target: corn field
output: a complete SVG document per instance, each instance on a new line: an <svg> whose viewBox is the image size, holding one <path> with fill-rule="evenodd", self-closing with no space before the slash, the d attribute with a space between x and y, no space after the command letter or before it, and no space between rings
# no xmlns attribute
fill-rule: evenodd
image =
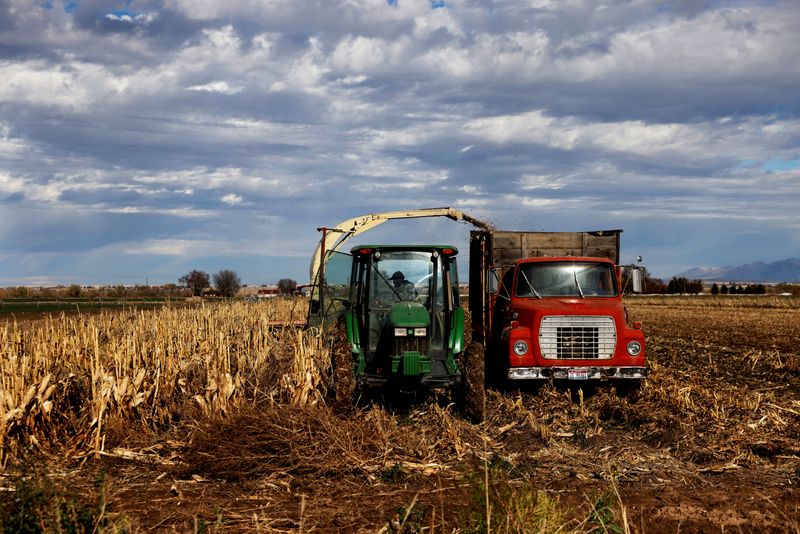
<svg viewBox="0 0 800 534"><path fill-rule="evenodd" d="M487 393L487 420L476 426L457 413L446 393L399 408L378 400L345 406L326 403L328 356L319 337L297 328L274 328L274 322L303 320L307 304L301 300L225 304L93 315L51 316L37 321L0 323L0 416L4 490L16 484L16 491L0 493L0 528L6 516L2 495L24 495L30 477L23 468L32 463L46 466L44 487L72 487L78 503L103 512L88 531L373 532L623 532L745 530L800 531L800 313L797 299L778 297L638 297L625 300L630 320L643 321L650 374L641 392L625 399L610 388L511 387ZM66 517L62 504L36 517ZM98 489L98 472L110 480Z"/></svg>
<svg viewBox="0 0 800 534"><path fill-rule="evenodd" d="M320 339L297 329L274 329L271 322L304 318L305 303L298 300L284 300L261 304L231 304L80 316L50 316L38 322L21 324L7 322L0 327L0 426L2 462L15 457L21 447L37 447L66 438L77 453L104 450L106 421L116 419L143 429L161 426L183 418L226 414L241 402L258 397L303 404L318 402L323 372L317 363L324 360Z"/></svg>

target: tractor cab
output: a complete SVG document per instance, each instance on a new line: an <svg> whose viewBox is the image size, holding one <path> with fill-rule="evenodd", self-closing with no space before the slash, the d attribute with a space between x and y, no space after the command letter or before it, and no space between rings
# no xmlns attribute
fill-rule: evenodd
<svg viewBox="0 0 800 534"><path fill-rule="evenodd" d="M353 335L359 350L354 369L357 379L365 385L380 385L388 381L397 382L411 386L419 385L431 387L450 385L460 374L454 356L463 350L464 336L464 314L459 302L456 260L457 248L448 246L416 245L357 246L351 250L353 261L350 289Z"/></svg>
<svg viewBox="0 0 800 534"><path fill-rule="evenodd" d="M464 311L460 305L455 247L431 245L368 245L351 248L350 254L332 251L324 262L318 291L312 297L310 308L310 324L319 326L330 335L346 339L346 357L340 354L335 357L337 368L352 367L352 373L348 373L359 387L376 387L387 385L404 390L450 386L462 382L462 373L456 359L464 350Z"/></svg>

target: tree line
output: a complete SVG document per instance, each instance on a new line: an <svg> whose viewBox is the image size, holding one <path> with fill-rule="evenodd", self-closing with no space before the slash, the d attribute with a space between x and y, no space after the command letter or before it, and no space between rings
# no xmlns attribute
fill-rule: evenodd
<svg viewBox="0 0 800 534"><path fill-rule="evenodd" d="M191 292L192 296L202 296L207 289L211 288L211 282L213 279L213 286L217 293L221 296L229 298L234 297L242 287L241 281L237 273L231 270L222 270L211 276L206 272L198 270L193 270L188 273L179 279L180 284ZM278 281L277 285L278 295L293 295L297 289L297 281L286 278Z"/></svg>
<svg viewBox="0 0 800 534"><path fill-rule="evenodd" d="M63 298L70 299L113 299L182 298L207 294L207 290L212 289L211 295L230 298L235 297L243 286L237 273L231 270L221 270L212 275L200 270L193 270L180 277L177 284L124 286L120 285L93 287L86 287L76 284L53 287L37 287L15 286L0 288L0 299L58 300ZM288 296L296 293L298 285L294 279L284 278L277 282L278 295Z"/></svg>
<svg viewBox="0 0 800 534"><path fill-rule="evenodd" d="M691 280L685 277L674 276L667 282L661 279L652 277L646 268L638 267L643 271L644 279L644 292L651 294L702 294L704 290L704 284L700 279ZM738 284L734 283L718 285L715 281L709 290L712 295L752 294L757 295L768 293L765 284ZM800 286L788 284L778 284L774 290L778 292L800 293ZM630 284L626 274L623 278L623 286L625 294L630 292ZM630 268L633 266L625 266Z"/></svg>
<svg viewBox="0 0 800 534"><path fill-rule="evenodd" d="M766 294L766 288L763 284L749 285L738 285L733 283L729 286L725 284L721 286L714 282L710 290L712 295L716 295L720 294L724 295L731 294Z"/></svg>

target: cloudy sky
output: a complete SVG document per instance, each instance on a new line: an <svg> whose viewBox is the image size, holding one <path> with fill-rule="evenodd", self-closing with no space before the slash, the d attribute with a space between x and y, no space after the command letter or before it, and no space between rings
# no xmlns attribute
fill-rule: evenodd
<svg viewBox="0 0 800 534"><path fill-rule="evenodd" d="M237 271L245 283L273 282L287 276L306 282L310 255L318 236L316 229L363 213L420 207L454 206L506 229L563 231L623 228L623 260L641 254L652 273L666 277L698 265L718 266L800 257L800 9L798 1L687 0L321 0L0 0L0 285L68 283L171 283L190 269ZM469 227L448 221L389 223L363 237L368 241L443 241L465 246Z"/></svg>

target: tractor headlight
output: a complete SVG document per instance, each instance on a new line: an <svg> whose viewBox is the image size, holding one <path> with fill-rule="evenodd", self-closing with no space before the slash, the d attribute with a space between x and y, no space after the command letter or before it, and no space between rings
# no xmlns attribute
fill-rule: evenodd
<svg viewBox="0 0 800 534"><path fill-rule="evenodd" d="M423 337L427 335L427 331L425 327L422 327L418 328L414 328L414 336L417 337Z"/></svg>
<svg viewBox="0 0 800 534"><path fill-rule="evenodd" d="M408 333L406 328L395 328L394 331L394 335L397 337L403 337L407 336L407 332Z"/></svg>
<svg viewBox="0 0 800 534"><path fill-rule="evenodd" d="M524 340L519 340L514 343L513 348L515 354L519 356L525 355L528 351L529 348L527 342L523 341Z"/></svg>
<svg viewBox="0 0 800 534"><path fill-rule="evenodd" d="M629 355L634 356L638 356L641 352L642 348L640 343L637 341L630 341L627 345L626 349Z"/></svg>

